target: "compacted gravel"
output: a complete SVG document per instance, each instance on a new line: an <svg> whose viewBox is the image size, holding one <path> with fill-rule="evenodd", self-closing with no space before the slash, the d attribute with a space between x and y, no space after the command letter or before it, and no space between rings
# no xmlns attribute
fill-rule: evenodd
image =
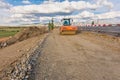
<svg viewBox="0 0 120 80"><path fill-rule="evenodd" d="M94 33L91 34L90 32L86 33L80 33L76 35L59 35L59 31L56 29L52 32L51 32L45 41L43 46L41 50L40 56L38 58L37 63L35 67L33 80L120 80L120 43L117 43L120 39L114 40L108 40L105 36L101 35L94 35ZM30 79L32 80L32 78ZM104 37L101 37L102 36Z"/></svg>

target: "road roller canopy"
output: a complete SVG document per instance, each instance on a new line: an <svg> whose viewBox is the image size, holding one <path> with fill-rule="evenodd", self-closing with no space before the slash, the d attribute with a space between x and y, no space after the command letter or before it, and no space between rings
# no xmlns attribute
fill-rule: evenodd
<svg viewBox="0 0 120 80"><path fill-rule="evenodd" d="M68 26L71 25L71 20L73 20L69 18L66 18L62 19L62 21L64 26Z"/></svg>

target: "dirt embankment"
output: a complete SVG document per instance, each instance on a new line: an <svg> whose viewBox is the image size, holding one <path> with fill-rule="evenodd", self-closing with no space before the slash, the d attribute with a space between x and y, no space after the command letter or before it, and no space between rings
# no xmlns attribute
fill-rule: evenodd
<svg viewBox="0 0 120 80"><path fill-rule="evenodd" d="M31 71L32 67L31 63L34 63L31 60L32 57L34 57L34 52L36 49L42 42L46 36L46 34L43 34L47 31L46 28L42 27L41 28L35 27L31 27L27 28L23 30L8 40L4 42L6 42L8 44L7 47L0 49L0 80L16 80L27 79L30 73L30 72L27 71ZM35 53L37 54L40 52L38 51Z"/></svg>
<svg viewBox="0 0 120 80"><path fill-rule="evenodd" d="M120 51L120 37L117 37L109 35L103 33L91 32L82 32L82 35L80 35L81 37L87 40L91 41L96 44L98 44L104 47L104 48L108 48L112 50L119 51ZM102 42L102 43L101 44L101 42Z"/></svg>
<svg viewBox="0 0 120 80"><path fill-rule="evenodd" d="M4 38L0 38L0 42L4 42L8 40L10 37L2 37Z"/></svg>
<svg viewBox="0 0 120 80"><path fill-rule="evenodd" d="M29 38L37 36L46 32L47 32L46 28L44 27L29 27L27 28L26 28L22 30L14 36L13 37L9 37L6 39L7 38L3 39L5 38L1 39L0 45L0 48L5 47L7 46L15 43L18 42L25 40Z"/></svg>
<svg viewBox="0 0 120 80"><path fill-rule="evenodd" d="M99 38L100 40L100 38L105 40L110 41L116 42L120 44L120 37L117 37L109 35L102 33L92 32L88 32L84 31L83 34L88 36L91 37Z"/></svg>

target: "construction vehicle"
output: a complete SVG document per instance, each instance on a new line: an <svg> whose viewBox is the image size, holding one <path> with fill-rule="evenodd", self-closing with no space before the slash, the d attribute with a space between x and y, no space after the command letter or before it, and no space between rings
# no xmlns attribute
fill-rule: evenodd
<svg viewBox="0 0 120 80"><path fill-rule="evenodd" d="M61 20L63 23L63 24L60 28L60 34L76 34L78 29L77 26L72 26L72 24L71 24L73 20L70 18L64 18Z"/></svg>

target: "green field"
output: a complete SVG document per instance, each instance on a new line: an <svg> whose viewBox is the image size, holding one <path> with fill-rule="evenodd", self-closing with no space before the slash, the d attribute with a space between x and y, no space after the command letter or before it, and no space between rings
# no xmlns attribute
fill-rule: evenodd
<svg viewBox="0 0 120 80"><path fill-rule="evenodd" d="M22 29L24 28L16 27L0 27L0 38L5 37L13 36L17 33Z"/></svg>

